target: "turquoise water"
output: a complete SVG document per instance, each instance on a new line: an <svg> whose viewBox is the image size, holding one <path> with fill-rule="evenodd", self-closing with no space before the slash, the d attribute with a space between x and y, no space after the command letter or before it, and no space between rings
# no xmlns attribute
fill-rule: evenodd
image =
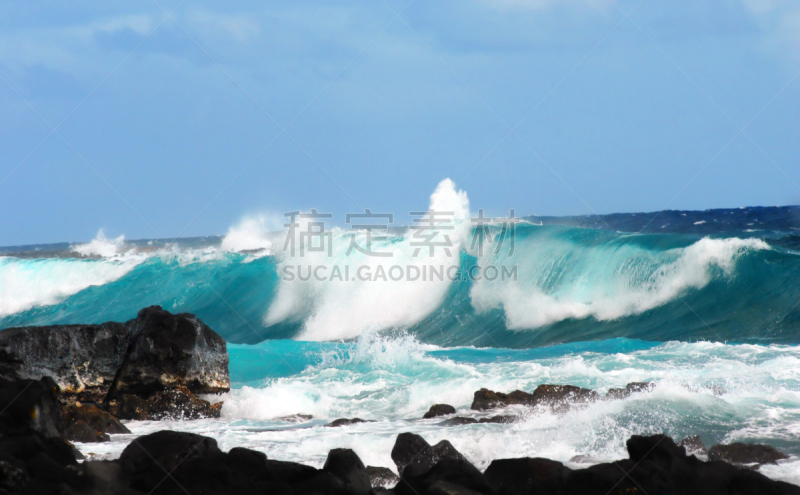
<svg viewBox="0 0 800 495"><path fill-rule="evenodd" d="M456 224L452 257L439 253L414 257L411 233L398 231L376 245L394 255L388 261L348 252L349 232L334 229L332 252L291 256L281 250L285 233L258 231L245 221L223 237L189 241L126 241L100 236L89 244L9 250L0 257L0 328L30 325L127 321L145 306L157 304L170 311L195 313L228 341L233 391L223 396L222 419L170 423L132 422L134 435L169 427L215 436L224 448L240 445L265 451L270 457L321 465L331 447L352 447L367 464L393 467L389 455L397 433L413 430L432 442L447 438L481 468L497 457L540 456L561 460L574 467L626 457L624 442L632 434L666 433L676 438L699 434L707 444L738 441L769 443L793 455L790 460L761 470L769 475L800 484L800 243L792 231L741 230L704 233L634 234L564 225L518 225L512 250L482 253L469 241L475 230ZM521 422L442 427L439 420L419 419L433 403L451 403L463 415L479 415L469 409L475 391L484 387L499 391L532 390L541 383L567 383L604 391L635 381L653 381L654 391L617 401L599 401L558 416L547 410L520 410ZM286 267L307 265L353 273L365 265L374 275L383 261L389 266L443 266L459 276L454 280L287 280ZM79 446L97 457L115 457L134 436L123 435L106 444ZM475 280L465 276L471 267L515 269L515 279ZM360 417L374 422L339 428L324 426L339 417ZM276 419L293 414L311 414L314 419L297 423Z"/></svg>

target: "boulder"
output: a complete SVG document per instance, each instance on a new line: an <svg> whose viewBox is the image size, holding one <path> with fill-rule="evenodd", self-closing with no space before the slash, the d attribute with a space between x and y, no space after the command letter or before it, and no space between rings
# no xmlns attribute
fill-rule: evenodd
<svg viewBox="0 0 800 495"><path fill-rule="evenodd" d="M400 478L391 470L385 467L367 466L366 470L369 476L372 488L388 488L397 484Z"/></svg>
<svg viewBox="0 0 800 495"><path fill-rule="evenodd" d="M75 442L87 443L102 442L110 441L110 436L102 431L95 429L82 420L73 421L66 429L65 439Z"/></svg>
<svg viewBox="0 0 800 495"><path fill-rule="evenodd" d="M554 406L559 406L571 403L581 403L595 400L599 397L596 391L570 385L560 385L542 384L537 387L532 394L517 390L507 394L492 391L484 388L475 392L471 409L482 411L510 405L522 405L533 407L541 405Z"/></svg>
<svg viewBox="0 0 800 495"><path fill-rule="evenodd" d="M154 393L149 398L144 398L130 394L124 394L117 399L110 401L108 406L111 413L118 418L126 420L187 420L207 418L220 418L222 402L213 404L197 397L184 387Z"/></svg>
<svg viewBox="0 0 800 495"><path fill-rule="evenodd" d="M457 426L471 424L476 424L480 422L476 419L471 417L464 417L458 416L456 417L450 418L438 424L442 426Z"/></svg>
<svg viewBox="0 0 800 495"><path fill-rule="evenodd" d="M368 495L371 491L372 487L369 474L362 462L355 452L349 449L333 449L329 453L322 470L334 475L343 481L345 490L350 494L357 495Z"/></svg>
<svg viewBox="0 0 800 495"><path fill-rule="evenodd" d="M527 495L533 493L559 493L566 484L568 476L571 470L559 462L541 458L519 458L517 459L502 459L494 460L484 472L487 482L499 493L505 495Z"/></svg>
<svg viewBox="0 0 800 495"><path fill-rule="evenodd" d="M361 423L370 422L372 421L365 420L358 418L340 418L331 422L327 427L337 427L344 426Z"/></svg>
<svg viewBox="0 0 800 495"><path fill-rule="evenodd" d="M47 438L59 438L64 434L65 428L59 410L59 388L52 378L46 376L40 379L6 379L0 378L0 437L8 435L26 434L32 431L37 432Z"/></svg>
<svg viewBox="0 0 800 495"><path fill-rule="evenodd" d="M392 457L396 464L400 473L400 480L393 490L397 495L430 494L471 495L478 494L491 495L495 492L482 473L464 458L447 440L443 440L434 446L430 446L421 436L410 433L399 434L392 452Z"/></svg>
<svg viewBox="0 0 800 495"><path fill-rule="evenodd" d="M455 414L456 410L453 406L445 404L434 404L429 410L423 417L423 419L428 419L440 416Z"/></svg>
<svg viewBox="0 0 800 495"><path fill-rule="evenodd" d="M66 428L66 436L68 440L81 442L106 441L110 439L109 434L129 434L130 432L117 418L93 404L85 404L76 402L64 405L61 409L61 416Z"/></svg>
<svg viewBox="0 0 800 495"><path fill-rule="evenodd" d="M421 476L443 459L452 459L459 460L464 458L447 440L442 440L434 446L429 445L421 436L411 433L401 433L397 438L391 456L397 467L401 477L412 476Z"/></svg>
<svg viewBox="0 0 800 495"><path fill-rule="evenodd" d="M123 420L134 420L143 421L148 419L148 413L150 409L150 403L145 399L132 394L122 394L121 396L108 402L108 411L114 416Z"/></svg>
<svg viewBox="0 0 800 495"><path fill-rule="evenodd" d="M655 384L651 382L632 382L627 384L625 388L610 388L605 396L610 399L622 399L628 397L634 393L651 391L654 388Z"/></svg>
<svg viewBox="0 0 800 495"><path fill-rule="evenodd" d="M103 402L122 362L131 339L127 324L108 322L100 325L71 325L11 328L0 331L0 375L12 378L38 379L44 376L52 378L58 385L64 398L93 402Z"/></svg>
<svg viewBox="0 0 800 495"><path fill-rule="evenodd" d="M136 319L126 323L134 336L108 395L108 399L114 399L124 394L133 394L146 397L161 391L184 387L194 394L227 392L231 389L228 371L228 357L225 340L192 314L174 315L155 305L141 310Z"/></svg>
<svg viewBox="0 0 800 495"><path fill-rule="evenodd" d="M708 451L708 456L709 460L719 460L734 464L741 465L775 463L779 460L786 459L790 456L768 445L737 443L728 444L718 444L711 447Z"/></svg>

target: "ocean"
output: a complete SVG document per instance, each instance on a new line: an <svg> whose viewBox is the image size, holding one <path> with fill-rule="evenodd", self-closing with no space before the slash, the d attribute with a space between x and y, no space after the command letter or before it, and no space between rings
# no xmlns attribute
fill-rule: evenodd
<svg viewBox="0 0 800 495"><path fill-rule="evenodd" d="M268 230L263 219L247 218L224 235L204 238L129 241L99 236L88 243L0 248L0 327L126 321L147 305L160 305L168 311L194 313L228 341L232 392L209 400L223 400L222 419L167 422L129 422L135 436L166 428L212 435L223 449L242 446L264 451L271 458L322 466L330 448L352 447L367 465L394 467L389 454L399 432L414 431L433 443L446 438L481 470L495 458L546 457L577 467L626 457L625 440L632 434L666 433L676 439L698 434L707 445L740 441L770 444L792 455L789 460L760 469L770 477L800 483L800 207L775 207L581 217L524 217L510 229L494 223L486 231L494 243L480 246L466 194L445 184L435 191L430 203L453 212L449 254L417 246L419 230L398 228L372 238L372 247L392 257L375 256L352 249L352 231L338 227L329 231L330 251L307 249L302 255L286 253L286 232ZM481 416L469 408L476 389L529 391L541 383L570 384L604 391L636 381L655 382L653 391L614 401L599 401L558 414L548 410L520 410L521 422L441 426L442 418L420 419L433 403L453 404L462 416ZM115 458L134 436L116 434L109 443L77 445L94 458ZM369 422L335 428L324 426L334 419L357 417ZM443 276L428 272L424 280L415 267L441 267ZM277 419L298 414L312 415L314 419Z"/></svg>

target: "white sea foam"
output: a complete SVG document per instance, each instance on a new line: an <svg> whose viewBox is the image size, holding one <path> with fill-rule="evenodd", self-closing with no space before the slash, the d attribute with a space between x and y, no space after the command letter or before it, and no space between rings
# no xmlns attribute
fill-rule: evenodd
<svg viewBox="0 0 800 495"><path fill-rule="evenodd" d="M123 252L124 244L124 234L114 239L108 239L105 235L104 230L100 229L94 239L87 243L71 246L72 250L84 256L99 256L105 258L110 258L118 255Z"/></svg>
<svg viewBox="0 0 800 495"><path fill-rule="evenodd" d="M633 246L618 247L580 248L548 238L545 244L524 245L516 249L525 253L509 262L518 265L519 281L492 282L481 280L474 284L470 294L473 306L480 312L501 307L505 313L508 327L512 329L532 329L569 318L593 317L599 320L609 320L640 313L665 304L691 289L703 289L712 279L715 268L724 276L733 277L736 260L749 251L771 249L762 239L720 239L704 238L687 247L654 254Z"/></svg>
<svg viewBox="0 0 800 495"><path fill-rule="evenodd" d="M230 227L223 239L221 245L221 250L231 252L254 251L263 251L266 255L271 252L275 238L274 233L283 230L283 223L279 215L267 214L248 216L242 219L237 225Z"/></svg>
<svg viewBox="0 0 800 495"><path fill-rule="evenodd" d="M449 280L400 280L380 279L363 282L356 280L297 280L282 280L277 294L265 316L265 324L269 326L284 321L304 321L303 329L297 338L303 340L328 340L352 338L366 332L389 328L407 328L417 323L440 306L449 286ZM430 208L440 212L453 212L441 227L450 226L452 230L444 230L452 245L447 249L438 246L431 255L427 248L418 249L416 231L412 229L401 238L387 238L373 241L373 252L393 253L391 257L377 257L350 249L352 232L334 229L332 233L333 240L332 257L325 252L305 252L302 256L285 253L278 270L280 274L286 266L322 266L329 275L335 266L344 267L354 276L360 267L368 267L370 274L394 265L407 266L430 266L447 268L459 265L459 253L467 239L470 227L469 202L465 191L456 191L454 182L445 178L430 197ZM363 247L366 234L361 231L356 239Z"/></svg>
<svg viewBox="0 0 800 495"><path fill-rule="evenodd" d="M352 448L366 464L395 468L389 455L399 432L416 432L432 443L447 439L481 470L495 458L549 457L575 468L627 457L625 442L632 434L666 433L677 439L700 433L706 442L757 441L775 444L800 442L800 371L800 347L668 342L649 349L622 354L588 353L527 360L505 352L503 359L455 360L438 355L445 351L422 345L407 336L390 340L373 334L360 338L347 354L335 353L293 376L268 380L262 388L238 388L223 396L222 419L171 423L133 422L126 424L137 435L167 427L216 437L222 449L243 446L266 452L270 458L322 465L330 448ZM509 424L486 424L440 427L441 418L421 421L421 416L434 403L454 404L460 416L477 416L482 414L469 409L473 392L482 387L508 392L517 389L531 391L541 383L570 383L604 391L634 381L654 381L656 389L623 400L599 401L558 416L547 411L529 411L520 422ZM760 470L770 476L796 482L797 457ZM85 449L115 458L132 437L113 437L111 443L86 445ZM330 420L341 417L358 417L376 422L338 428L324 427ZM313 414L315 419L300 427L273 418L298 413ZM578 455L589 457L584 461L572 460ZM463 350L474 353L491 351Z"/></svg>
<svg viewBox="0 0 800 495"><path fill-rule="evenodd" d="M99 286L115 281L129 272L142 261L142 258L127 258L123 260L87 260L65 259L20 259L0 256L0 316L5 316L29 309L36 306L43 306L55 304L91 286Z"/></svg>

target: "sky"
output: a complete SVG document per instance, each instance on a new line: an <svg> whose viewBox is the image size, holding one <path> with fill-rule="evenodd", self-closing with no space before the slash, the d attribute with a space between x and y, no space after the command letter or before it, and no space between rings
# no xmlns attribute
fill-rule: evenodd
<svg viewBox="0 0 800 495"><path fill-rule="evenodd" d="M124 235L129 239L222 234L244 216L315 208L339 220L363 208L396 214L396 224L408 223L408 212L427 208L429 195L447 177L468 193L472 209L499 216L514 207L518 215L558 215L800 204L800 2L789 0L442 0L220 2L161 0L90 2L2 2L0 15L0 245L85 241L103 228L108 236Z"/></svg>

